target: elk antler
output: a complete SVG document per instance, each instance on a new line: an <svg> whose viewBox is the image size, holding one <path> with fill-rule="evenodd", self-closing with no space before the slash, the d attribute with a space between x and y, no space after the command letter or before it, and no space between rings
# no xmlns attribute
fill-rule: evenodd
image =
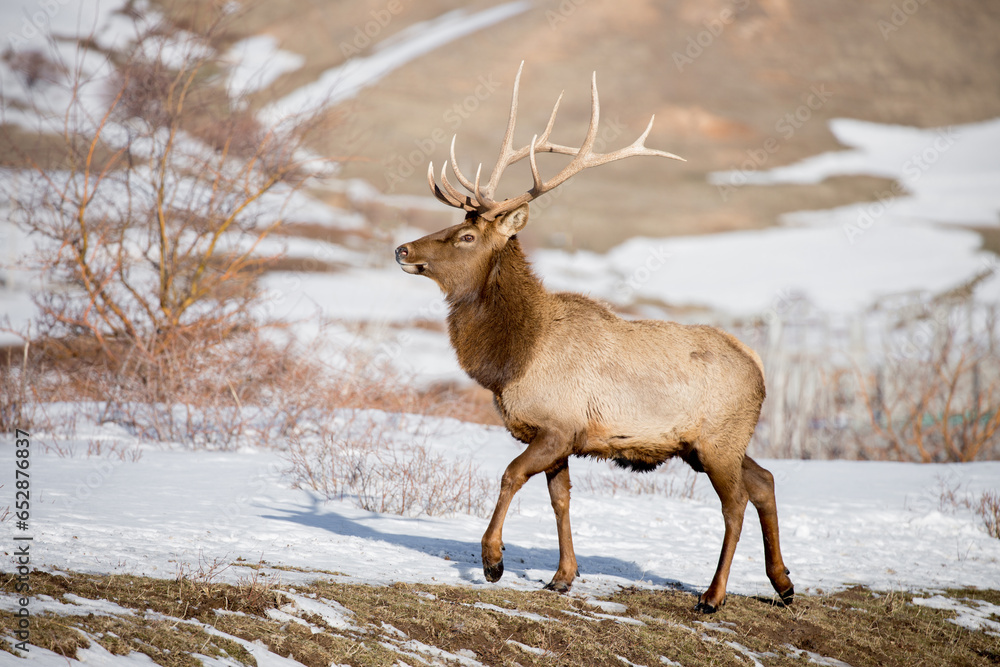
<svg viewBox="0 0 1000 667"><path fill-rule="evenodd" d="M432 193L445 204L473 212L489 220L531 201L561 184L577 173L587 168L638 155L658 156L685 161L680 156L645 147L644 142L651 130L655 116L651 118L644 132L631 145L610 153L594 153L592 149L597 136L600 109L595 71L592 80L592 112L587 134L580 149L551 143L549 138L562 97L560 92L543 134L533 136L531 143L516 150L513 147L513 137L518 105L518 89L523 64L523 60L515 79L508 123L496 164L485 186L481 186L481 163L473 182L460 171L455 155L455 136L452 140L450 150L450 163L457 180L470 194L463 194L450 183L446 176L447 162L441 166L440 187L434 179L433 161L428 166L428 180ZM533 180L533 187L521 195L498 202L492 199L505 168L525 158L529 158ZM535 157L541 151L575 156L558 174L547 181L541 180Z"/></svg>

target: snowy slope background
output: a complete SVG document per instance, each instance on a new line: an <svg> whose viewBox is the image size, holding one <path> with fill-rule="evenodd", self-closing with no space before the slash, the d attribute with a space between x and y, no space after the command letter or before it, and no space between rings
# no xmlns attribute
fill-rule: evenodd
<svg viewBox="0 0 1000 667"><path fill-rule="evenodd" d="M536 478L522 490L505 529L507 574L499 584L486 584L479 561L479 542L486 520L468 515L402 517L364 511L350 498L331 500L295 486L286 452L256 447L249 440L236 452L199 451L179 444L145 442L119 425L95 425L97 406L63 404L52 409L77 425L75 434L33 433L32 465L34 564L43 568L170 577L199 564L239 560L335 572L346 581L377 583L412 581L535 589L550 578L557 560L554 524L544 483ZM871 174L897 179L906 191L880 202L790 215L773 229L672 239L632 239L604 254L539 249L531 259L550 288L584 291L623 307L649 300L706 307L730 316L765 313L789 289L805 294L819 310L855 315L886 295L946 291L995 266L995 256L980 249L980 237L965 227L1000 225L1000 120L926 131L841 119L830 128L847 149L769 171L716 175L719 184L815 182L836 174ZM936 465L834 461L764 461L775 474L784 552L798 592L832 591L858 583L882 590L933 590L962 586L1000 588L1000 542L986 534L974 512L941 501L945 490L972 497L1000 486L1000 462ZM350 345L388 356L417 383L466 382L442 331L411 325L416 320L443 321L445 308L433 283L402 274L387 256L373 256L335 244L291 241L283 246L291 256L343 262L351 267L337 273L271 273L263 279L270 296L266 313L292 322L303 339L324 332L333 350ZM695 592L707 585L713 573L723 529L718 502L706 479L698 479L693 499L594 492L578 481L613 475L603 463L574 460L572 520L581 575L573 594L593 597L625 585L683 587ZM478 13L454 11L395 37L368 58L350 62L264 110L268 116L357 91L398 66L452 40L519 14L529 3L513 2ZM370 413L392 439L419 439L444 457L473 460L493 480L522 447L501 429L434 418ZM4 257L0 307L15 329L25 326L34 314L28 291L41 280L16 266L32 243L8 221L0 201L0 243ZM303 61L264 34L234 46L228 84L235 90L262 88ZM760 530L750 507L730 580L731 593L771 595L763 567ZM70 3L50 22L53 33L72 35L81 26L97 25L106 49L128 36L131 26L110 2L90 16L91 3ZM345 229L365 224L358 216L304 195L298 220ZM5 443L0 454L0 489L13 489L14 449ZM34 5L9 3L0 8L4 25L20 25ZM94 441L136 453L136 460L86 455ZM0 81L8 101L22 95L18 77L0 62ZM11 107L4 120L30 128L47 120ZM986 302L1000 301L1000 282L991 274L978 293ZM338 184L358 199L381 199L363 183ZM404 227L393 232L399 242L424 232ZM90 54L84 59L98 78L104 65ZM8 554L14 522L2 522ZM281 572L287 582L312 574ZM56 41L69 58L76 51ZM238 566L221 575L236 578Z"/></svg>

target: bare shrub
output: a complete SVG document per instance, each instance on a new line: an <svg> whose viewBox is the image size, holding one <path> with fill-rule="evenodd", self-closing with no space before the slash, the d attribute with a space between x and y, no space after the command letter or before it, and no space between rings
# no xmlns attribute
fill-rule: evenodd
<svg viewBox="0 0 1000 667"><path fill-rule="evenodd" d="M6 359L0 361L0 433L13 433L15 429L32 430L35 420L36 402L31 390L28 368L29 352L29 344L21 350L20 360L16 360L12 349L6 350Z"/></svg>
<svg viewBox="0 0 1000 667"><path fill-rule="evenodd" d="M1000 364L994 352L994 324L990 322L986 337L976 337L946 310L937 312L923 346L890 350L882 366L866 373L859 372L859 388L869 420L870 431L858 435L863 452L869 458L885 458L926 462L966 462L984 458L995 458L1000 452ZM915 322L907 320L897 324L912 345Z"/></svg>
<svg viewBox="0 0 1000 667"><path fill-rule="evenodd" d="M278 606L280 578L276 576L269 576L263 569L263 561L253 566L251 574L238 576L236 587L236 591L241 600L241 608L250 613L265 615L268 609Z"/></svg>
<svg viewBox="0 0 1000 667"><path fill-rule="evenodd" d="M582 477L575 485L597 495L655 495L673 498L692 500L696 498L695 489L697 473L677 459L672 459L652 472L638 473L621 470L612 463L608 463L608 472L603 474L589 474Z"/></svg>
<svg viewBox="0 0 1000 667"><path fill-rule="evenodd" d="M175 579L178 583L187 583L208 592L221 576L225 572L233 565L224 558L218 557L209 560L199 551L197 568L193 564L184 563L178 564Z"/></svg>
<svg viewBox="0 0 1000 667"><path fill-rule="evenodd" d="M987 533L995 538L1000 539L1000 493L994 492L984 492L981 496L978 503L974 509L980 516Z"/></svg>
<svg viewBox="0 0 1000 667"><path fill-rule="evenodd" d="M283 224L303 185L318 171L304 145L313 137L330 129L326 108L264 127L240 104L233 104L217 80L219 56L205 45L218 40L225 27L219 20L167 53L173 30L161 24L139 32L134 46L106 61L111 73L95 83L82 65L58 63L58 54L11 56L28 83L28 99L17 104L41 118L37 138L58 146L54 155L39 156L18 130L4 135L23 167L0 186L11 203L12 220L39 242L27 268L46 279L46 288L35 294L40 315L34 324L33 355L19 370L11 362L1 367L0 429L29 424L28 406L51 400L101 400L102 419L121 422L142 437L227 447L259 429L262 412L251 407L272 406L284 386L306 382L318 372L312 363L294 358L292 345L280 345L259 330L268 323L256 279L272 259L257 252L262 242ZM263 428L268 437L286 430L300 408L287 403L272 412L276 421ZM55 380L29 395L26 377L45 375ZM104 86L106 104L94 110L96 85ZM52 113L48 99L67 99L67 109Z"/></svg>
<svg viewBox="0 0 1000 667"><path fill-rule="evenodd" d="M960 462L1000 458L1000 345L996 307L975 302L973 289L983 278L979 274L961 291L931 298L909 294L883 303L860 315L836 319L816 311L800 301L791 300L765 320L744 325L741 332L761 353L766 369L767 395L750 451L757 456L800 458L834 458L937 462Z"/></svg>
<svg viewBox="0 0 1000 667"><path fill-rule="evenodd" d="M939 505L942 511L958 509L962 508L971 510L980 517L984 530L992 537L1000 539L1000 494L996 491L984 491L978 497L967 491L963 492L960 485L949 485L944 479L939 479Z"/></svg>
<svg viewBox="0 0 1000 667"><path fill-rule="evenodd" d="M481 475L471 460L455 460L432 452L423 442L401 442L394 435L395 427L377 414L364 411L343 411L336 419L317 433L295 436L290 439L286 458L290 466L288 471L296 488L312 488L330 499L352 498L360 508L370 511L410 516L464 513L485 517L492 509L492 499L497 490L495 483Z"/></svg>

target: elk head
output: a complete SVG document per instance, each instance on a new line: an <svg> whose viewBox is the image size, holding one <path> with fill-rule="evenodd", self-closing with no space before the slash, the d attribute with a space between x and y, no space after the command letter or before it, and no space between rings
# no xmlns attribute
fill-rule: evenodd
<svg viewBox="0 0 1000 667"><path fill-rule="evenodd" d="M492 269L492 260L527 223L529 202L556 187L584 169L633 156L648 155L684 160L673 154L645 147L644 142L654 125L652 116L644 132L631 145L610 153L594 153L593 148L598 132L600 108L595 72L592 78L592 109L590 123L582 145L578 148L555 144L549 140L562 97L560 93L542 135L534 135L530 143L516 149L512 144L518 106L518 90L523 61L515 79L508 123L497 161L487 183L481 183L482 163L478 168L474 179L467 178L460 170L455 155L455 136L450 146L450 165L458 182L467 192L461 193L447 178L447 162L441 166L440 185L435 181L433 162L428 165L428 180L432 193L445 204L466 211L466 219L461 223L396 248L396 260L406 272L431 277L450 298L481 283ZM533 182L532 187L521 195L497 202L494 198L501 177L507 166L529 158ZM570 162L552 178L543 181L538 168L536 154L546 152L573 156Z"/></svg>

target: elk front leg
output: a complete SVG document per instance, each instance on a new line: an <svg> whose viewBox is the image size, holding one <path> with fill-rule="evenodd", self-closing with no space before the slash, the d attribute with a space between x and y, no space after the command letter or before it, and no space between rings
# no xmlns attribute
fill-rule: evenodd
<svg viewBox="0 0 1000 667"><path fill-rule="evenodd" d="M527 449L510 463L502 476L500 493L492 518L482 538L482 558L485 578L492 583L501 579L504 570L502 552L502 530L506 515L513 497L530 477L540 472L554 468L559 461L567 458L571 449L571 440L556 431L544 431L540 430Z"/></svg>
<svg viewBox="0 0 1000 667"><path fill-rule="evenodd" d="M547 480L551 503L556 517L560 558L558 569L552 580L545 588L563 593L569 590L578 572L572 540L569 512L571 487L567 459L558 463L557 468L546 471Z"/></svg>

